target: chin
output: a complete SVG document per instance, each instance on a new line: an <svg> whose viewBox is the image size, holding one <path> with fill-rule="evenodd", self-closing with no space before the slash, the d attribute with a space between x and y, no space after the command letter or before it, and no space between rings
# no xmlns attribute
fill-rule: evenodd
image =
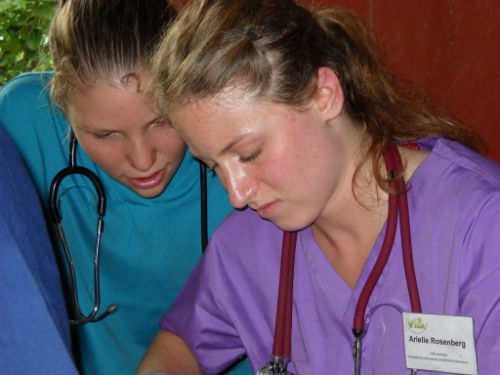
<svg viewBox="0 0 500 375"><path fill-rule="evenodd" d="M302 220L293 219L285 218L275 218L277 219L273 219L269 220L272 221L276 226L285 231L299 231L307 227L313 223L305 222Z"/></svg>
<svg viewBox="0 0 500 375"><path fill-rule="evenodd" d="M139 195L143 198L150 199L154 198L160 195L162 193L160 192L158 193L138 193L138 195Z"/></svg>
<svg viewBox="0 0 500 375"><path fill-rule="evenodd" d="M166 187L162 185L161 187L159 186L155 187L151 189L143 190L145 189L139 189L128 187L140 196L144 198L154 198L162 194Z"/></svg>

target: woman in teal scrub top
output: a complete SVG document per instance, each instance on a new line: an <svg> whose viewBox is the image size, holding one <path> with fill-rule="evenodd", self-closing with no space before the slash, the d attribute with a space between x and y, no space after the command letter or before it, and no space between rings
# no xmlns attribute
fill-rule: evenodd
<svg viewBox="0 0 500 375"><path fill-rule="evenodd" d="M34 181L48 217L47 205L50 184L55 175L68 164L68 133L71 128L78 141L76 163L94 172L101 179L107 198L104 230L102 236L100 264L100 283L101 313L109 305L116 304L119 310L101 321L74 327L75 338L74 353L82 374L133 374L141 357L158 329L158 322L165 309L174 299L201 255L201 236L199 163L190 156L183 142L169 123L163 120L149 95L150 69L150 56L163 31L176 14L176 9L165 0L61 0L51 25L50 37L55 72L24 74L14 79L0 90L0 121L15 143ZM64 180L59 189L58 199L63 227L75 268L80 308L84 314L89 314L94 305L93 257L96 238L96 195L90 183L81 176L71 176ZM207 180L208 198L208 233L212 231L231 209L225 192L214 175ZM241 373L250 373L249 367L242 366ZM58 252L62 254L62 248L57 241Z"/></svg>

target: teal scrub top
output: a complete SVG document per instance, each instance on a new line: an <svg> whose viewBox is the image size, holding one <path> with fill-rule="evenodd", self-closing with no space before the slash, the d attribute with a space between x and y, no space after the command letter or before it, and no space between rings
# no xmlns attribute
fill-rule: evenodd
<svg viewBox="0 0 500 375"><path fill-rule="evenodd" d="M187 152L175 176L162 194L154 198L144 198L113 179L95 164L79 146L77 150L77 164L90 169L101 179L107 198L107 204L101 247L100 270L101 312L110 304L118 305L118 311L99 322L75 327L76 341L75 358L84 374L133 374L142 356L159 329L158 322L178 294L201 255L201 233L199 163ZM60 170L68 165L68 121L49 99L51 72L45 73L26 73L12 80L0 90L0 121L15 143L33 179L47 215L50 182ZM64 180L59 190L59 204L63 220L63 227L75 267L79 301L83 313L88 315L94 306L93 261L97 227L96 195L90 182L79 176L71 176ZM231 210L227 195L215 175L207 176L208 196L208 225L209 235ZM230 373L251 374L251 369L246 361ZM54 233L52 222L48 220L49 229ZM62 259L62 246L59 250Z"/></svg>

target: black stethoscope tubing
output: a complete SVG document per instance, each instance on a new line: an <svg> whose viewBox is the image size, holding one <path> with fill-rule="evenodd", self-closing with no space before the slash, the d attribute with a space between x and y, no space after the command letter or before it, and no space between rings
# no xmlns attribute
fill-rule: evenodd
<svg viewBox="0 0 500 375"><path fill-rule="evenodd" d="M200 198L201 208L200 206L201 220L201 233L202 253L204 252L208 244L208 220L207 187L207 169L204 163L200 162L200 187L201 191Z"/></svg>
<svg viewBox="0 0 500 375"><path fill-rule="evenodd" d="M77 140L75 134L71 132L69 145L69 165L56 174L50 185L49 197L48 202L50 215L56 227L56 232L62 244L70 275L70 284L73 307L78 319L70 319L70 325L83 325L90 322L97 322L116 312L118 308L116 304L109 305L104 313L98 315L100 304L100 278L99 269L101 238L104 226L104 218L106 210L106 196L102 183L95 173L84 167L76 165L76 156ZM90 314L86 315L82 313L79 303L76 281L76 275L74 265L62 227L62 216L59 211L58 202L58 190L63 179L68 176L77 174L81 175L90 180L96 191L98 200L97 205L97 211L98 217L96 243L94 254L94 305ZM207 191L206 168L204 164L200 162L201 209L201 233L202 253L206 247L208 242L207 207Z"/></svg>
<svg viewBox="0 0 500 375"><path fill-rule="evenodd" d="M389 209L385 237L380 253L372 270L363 288L357 303L353 323L353 333L355 337L354 354L355 367L354 374L360 375L361 341L364 330L364 317L367 304L390 255L394 241L399 211L400 228L406 281L411 305L412 312L422 312L420 300L414 267L411 243L409 216L406 187L402 174L403 169L399 151L394 143L389 143L383 150L384 159L389 178ZM290 360L291 350L292 308L294 264L297 232L283 232L282 252L274 340L271 361L262 367L257 373L258 375L277 374L292 374L287 371L286 367ZM412 375L417 371L413 368Z"/></svg>
<svg viewBox="0 0 500 375"><path fill-rule="evenodd" d="M118 307L114 304L110 305L103 314L97 315L100 307L100 278L99 271L100 249L101 239L103 230L106 205L106 198L103 186L99 179L93 172L86 168L76 165L76 151L77 141L73 132L70 133L70 141L69 165L58 173L51 182L49 194L49 208L52 219L56 226L56 233L61 241L71 277L70 284L72 295L72 300L77 319L70 319L70 325L83 325L90 322L96 322L117 311ZM59 211L57 198L60 185L63 179L68 176L77 174L81 175L89 179L92 183L97 193L98 200L97 205L98 220L96 242L94 254L94 305L90 314L86 315L82 313L79 303L74 265L62 227L62 217Z"/></svg>

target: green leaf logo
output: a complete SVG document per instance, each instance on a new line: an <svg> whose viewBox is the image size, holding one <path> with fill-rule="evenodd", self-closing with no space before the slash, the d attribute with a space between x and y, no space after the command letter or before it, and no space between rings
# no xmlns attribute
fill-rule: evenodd
<svg viewBox="0 0 500 375"><path fill-rule="evenodd" d="M407 326L410 331L416 334L420 334L420 333L424 332L427 327L427 323L424 322L420 316L419 318L415 319L410 319L412 320L407 319Z"/></svg>

